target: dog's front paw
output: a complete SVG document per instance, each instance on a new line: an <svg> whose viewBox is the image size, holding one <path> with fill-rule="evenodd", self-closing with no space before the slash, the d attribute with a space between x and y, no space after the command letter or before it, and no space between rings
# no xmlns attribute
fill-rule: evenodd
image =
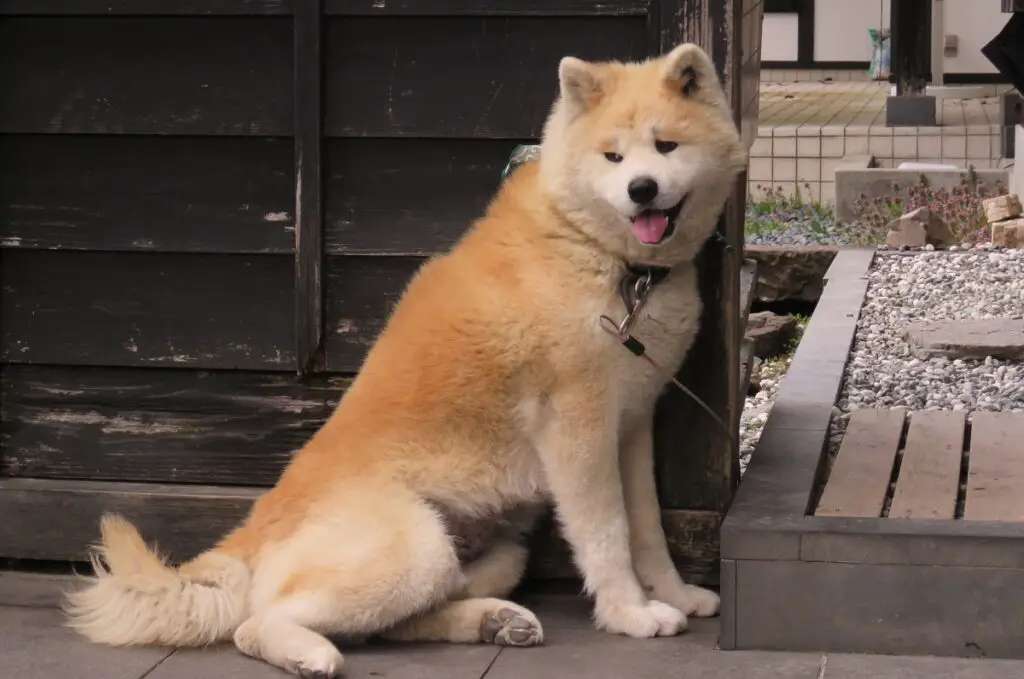
<svg viewBox="0 0 1024 679"><path fill-rule="evenodd" d="M720 596L714 592L700 587L689 585L682 585L666 590L662 590L656 587L651 595L657 599L664 601L683 612L686 616L709 617L716 615L719 611L720 605Z"/></svg>
<svg viewBox="0 0 1024 679"><path fill-rule="evenodd" d="M598 629L637 638L648 638L658 636L673 636L685 630L687 625L686 615L676 608L659 601L650 601L645 605L623 605L599 608L595 616Z"/></svg>

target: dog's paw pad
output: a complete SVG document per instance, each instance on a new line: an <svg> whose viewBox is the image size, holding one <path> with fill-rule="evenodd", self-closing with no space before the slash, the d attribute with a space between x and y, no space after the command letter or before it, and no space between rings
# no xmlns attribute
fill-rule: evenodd
<svg viewBox="0 0 1024 679"><path fill-rule="evenodd" d="M525 609L514 609L506 607L500 609L496 612L489 612L484 615L481 624L481 640L503 646L524 647L537 645L543 642L543 631L539 622L534 615Z"/></svg>

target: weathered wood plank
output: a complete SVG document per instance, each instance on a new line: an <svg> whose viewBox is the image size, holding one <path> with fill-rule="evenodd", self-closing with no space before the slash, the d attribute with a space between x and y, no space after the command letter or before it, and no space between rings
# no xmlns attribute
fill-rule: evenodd
<svg viewBox="0 0 1024 679"><path fill-rule="evenodd" d="M0 175L0 247L196 252L289 253L295 248L292 143L285 139L63 135L0 135L0 166L10 169Z"/></svg>
<svg viewBox="0 0 1024 679"><path fill-rule="evenodd" d="M290 370L294 367L293 330L293 258L270 255L208 255L97 253L0 249L0 360L8 362L152 367L165 366L208 368Z"/></svg>
<svg viewBox="0 0 1024 679"><path fill-rule="evenodd" d="M301 376L310 372L321 344L323 327L322 280L323 245L322 118L321 96L322 80L322 0L305 0L296 7L294 26L295 140L295 202L296 208L295 275L296 370Z"/></svg>
<svg viewBox="0 0 1024 679"><path fill-rule="evenodd" d="M0 0L0 15L39 15L43 16L62 15L105 16L127 15L136 16L180 16L185 15L208 16L231 15L284 15L291 14L294 0L177 0L170 2L163 0L47 0L43 2L36 0Z"/></svg>
<svg viewBox="0 0 1024 679"><path fill-rule="evenodd" d="M119 512L137 525L148 542L155 543L174 562L187 560L213 544L244 517L252 503L264 490L255 488L225 488L209 486L180 486L24 479L0 479L0 515L16 519L0 523L0 556L29 559L81 561L98 537L98 521L105 511ZM717 569L719 515L714 512L663 512L663 520L671 551L681 571L693 580L709 581ZM535 578L558 579L577 577L568 549L549 520L540 526L532 541L532 559L529 576Z"/></svg>
<svg viewBox="0 0 1024 679"><path fill-rule="evenodd" d="M963 411L920 411L912 414L901 466L889 514L889 518L911 518L954 519L961 468L966 417Z"/></svg>
<svg viewBox="0 0 1024 679"><path fill-rule="evenodd" d="M44 560L84 560L89 546L99 539L98 522L104 512L122 513L137 525L148 541L157 543L161 551L177 562L191 558L211 546L246 515L252 503L264 490L255 488L116 483L0 478L0 515L8 519L0 523L0 556Z"/></svg>
<svg viewBox="0 0 1024 679"><path fill-rule="evenodd" d="M561 0L554 2L547 0L389 0L385 3L378 0L326 0L326 13L336 15L357 16L512 16L553 17L578 16L642 16L648 13L650 0Z"/></svg>
<svg viewBox="0 0 1024 679"><path fill-rule="evenodd" d="M338 376L324 376L300 381L288 374L215 371L8 366L0 374L1 429L0 472L4 476L116 481L271 486L294 454L328 418L351 380Z"/></svg>
<svg viewBox="0 0 1024 679"><path fill-rule="evenodd" d="M498 188L502 171L516 142L472 139L375 139L332 139L327 142L325 172L326 248L329 254L378 254L426 256L447 250L483 212Z"/></svg>
<svg viewBox="0 0 1024 679"><path fill-rule="evenodd" d="M0 122L1 133L54 133L217 135L290 135L292 131L291 22L286 18L223 17L215 21L202 18L174 17L160 19L121 17L98 19L86 17L10 17L0 23Z"/></svg>
<svg viewBox="0 0 1024 679"><path fill-rule="evenodd" d="M577 17L542 19L526 17L438 17L385 20L370 18L331 19L326 23L325 72L326 134L340 136L530 139L538 137L556 91L558 61L567 54L590 59L616 58L629 59L646 57L649 52L644 18Z"/></svg>
<svg viewBox="0 0 1024 679"><path fill-rule="evenodd" d="M976 412L972 417L972 424L966 498L963 519L968 520L1024 522L1024 414L1008 412Z"/></svg>
<svg viewBox="0 0 1024 679"><path fill-rule="evenodd" d="M904 427L906 411L894 409L862 409L852 413L838 453L815 513L820 516L880 517L890 484L893 468Z"/></svg>
<svg viewBox="0 0 1024 679"><path fill-rule="evenodd" d="M351 257L328 257L325 267L325 319L324 346L326 369L332 372L349 373L358 371L368 350L386 324L392 309L399 299L408 282L424 260L411 257Z"/></svg>

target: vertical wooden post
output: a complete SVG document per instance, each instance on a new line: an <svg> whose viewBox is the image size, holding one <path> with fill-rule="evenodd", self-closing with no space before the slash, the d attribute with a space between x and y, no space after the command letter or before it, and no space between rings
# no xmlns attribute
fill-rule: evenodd
<svg viewBox="0 0 1024 679"><path fill-rule="evenodd" d="M323 330L322 279L323 253L322 168L322 117L321 90L323 81L321 53L322 37L322 0L295 0L294 29L294 149L295 171L295 290L296 370L301 377L313 370L321 343Z"/></svg>
<svg viewBox="0 0 1024 679"><path fill-rule="evenodd" d="M931 0L891 0L891 67L897 95L887 98L886 121L888 126L936 126L936 99L926 95L927 84L931 78Z"/></svg>
<svg viewBox="0 0 1024 679"><path fill-rule="evenodd" d="M925 94L927 84L930 79L931 62L931 0L893 0L891 7L891 65L895 80L897 96L917 96Z"/></svg>
<svg viewBox="0 0 1024 679"><path fill-rule="evenodd" d="M743 245L742 228L743 192L737 192L719 223L718 237L710 240L699 257L700 285L704 307L699 335L678 377L729 425L738 422L739 407L737 388L739 369L739 263ZM726 511L737 482L736 450L730 437L692 398L675 389L668 389L659 402L655 423L656 457L659 497L663 508ZM661 0L660 47L664 53L683 41L699 44L710 55L737 110L739 44L732 30L740 18L734 10L743 4L738 0Z"/></svg>

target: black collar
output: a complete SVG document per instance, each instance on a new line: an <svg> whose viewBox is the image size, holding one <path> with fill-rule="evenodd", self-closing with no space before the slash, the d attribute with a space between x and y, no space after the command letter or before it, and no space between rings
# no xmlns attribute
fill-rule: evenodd
<svg viewBox="0 0 1024 679"><path fill-rule="evenodd" d="M620 295L628 313L632 313L637 303L637 284L648 275L650 289L665 280L671 271L669 267L635 265L626 263L626 272L620 282Z"/></svg>

